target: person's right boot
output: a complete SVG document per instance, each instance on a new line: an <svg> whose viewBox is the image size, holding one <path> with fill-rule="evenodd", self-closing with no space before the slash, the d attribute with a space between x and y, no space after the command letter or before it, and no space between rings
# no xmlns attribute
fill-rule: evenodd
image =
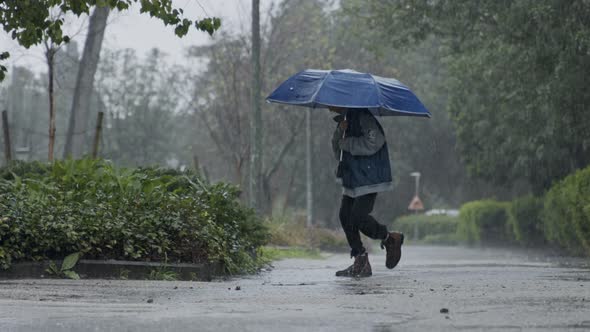
<svg viewBox="0 0 590 332"><path fill-rule="evenodd" d="M365 253L355 256L355 260L353 264L347 268L336 272L336 276L343 277L354 277L356 278L369 277L372 275L372 271L371 266L368 259L368 255L365 251Z"/></svg>
<svg viewBox="0 0 590 332"><path fill-rule="evenodd" d="M381 243L381 248L386 250L386 267L389 269L393 269L397 265L400 260L401 256L401 246L404 241L404 234L397 232L389 232L387 236Z"/></svg>

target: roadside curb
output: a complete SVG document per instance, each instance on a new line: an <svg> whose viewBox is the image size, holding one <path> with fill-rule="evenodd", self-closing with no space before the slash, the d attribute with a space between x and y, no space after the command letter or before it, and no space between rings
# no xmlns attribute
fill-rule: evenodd
<svg viewBox="0 0 590 332"><path fill-rule="evenodd" d="M143 280L147 279L153 271L167 271L176 272L178 280L187 280L210 281L213 277L222 275L224 269L222 263L201 263L197 264L187 263L172 263L150 262L127 261L111 260L80 260L73 269L76 272L84 279L122 279ZM6 270L0 269L0 279L47 278L52 278L45 270L49 267L50 261L43 261L39 262L24 262L12 264L10 268ZM57 266L61 266L61 261L55 261Z"/></svg>

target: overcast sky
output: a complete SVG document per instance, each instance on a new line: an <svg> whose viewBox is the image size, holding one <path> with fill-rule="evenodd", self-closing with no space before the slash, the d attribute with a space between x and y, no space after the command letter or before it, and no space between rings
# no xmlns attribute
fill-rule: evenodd
<svg viewBox="0 0 590 332"><path fill-rule="evenodd" d="M180 38L176 37L171 26L166 27L159 20L151 18L147 14L139 15L139 5L130 10L122 13L115 11L109 16L109 23L105 35L103 46L110 49L132 48L137 50L139 55L143 55L152 48L157 47L168 53L170 63L184 63L183 51L187 46L208 44L212 39L207 33L192 29L187 36ZM215 16L222 18L222 25L221 30L233 33L237 31L245 31L250 30L251 0L174 0L174 6L183 8L186 17L193 19L209 16ZM34 47L28 50L20 46L10 38L8 34L2 30L0 34L0 51L9 51L12 57L6 62L10 72L10 67L14 65L26 66L37 71L46 71L41 47ZM87 17L78 18L72 17L64 28L77 42L81 53L87 29ZM261 20L270 4L273 0L261 0Z"/></svg>

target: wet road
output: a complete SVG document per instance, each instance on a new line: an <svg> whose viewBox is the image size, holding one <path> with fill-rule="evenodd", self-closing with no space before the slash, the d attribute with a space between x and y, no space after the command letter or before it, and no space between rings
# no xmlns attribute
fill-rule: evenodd
<svg viewBox="0 0 590 332"><path fill-rule="evenodd" d="M370 256L374 277L360 280L336 278L333 272L352 263L346 255L332 255L323 260L287 260L276 262L273 270L252 277L210 282L118 281L92 280L40 280L0 281L0 331L314 331L357 331L524 330L590 330L590 273L584 260L540 259L506 250L481 250L450 247L429 247L405 246L401 263L395 270L386 270L381 251ZM440 313L444 307L449 313Z"/></svg>

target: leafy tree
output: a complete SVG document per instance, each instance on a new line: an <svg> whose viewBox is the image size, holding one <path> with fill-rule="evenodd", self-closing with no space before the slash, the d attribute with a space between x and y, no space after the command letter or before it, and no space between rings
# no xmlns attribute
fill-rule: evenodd
<svg viewBox="0 0 590 332"><path fill-rule="evenodd" d="M537 193L549 187L551 183L569 173L590 163L590 116L587 110L590 94L583 83L590 73L590 3L583 0L562 1L548 0L473 1L467 0L417 1L401 0L380 1L372 0L368 2L349 1L348 13L377 28L380 40L385 40L391 45L411 46L432 36L438 39L444 52L440 63L449 67L449 73L446 82L449 98L447 106L457 131L457 147L471 174L496 184L511 186L523 178Z"/></svg>
<svg viewBox="0 0 590 332"><path fill-rule="evenodd" d="M118 51L104 50L103 57L97 75L96 87L98 92L100 108L105 112L104 138L102 150L102 156L123 165L141 166L154 164L165 165L169 159L177 158L181 147L175 143L178 138L188 133L180 130L181 126L176 113L181 109L180 96L184 82L183 73L184 69L163 65L165 54L155 48L148 54L145 61L141 61L133 50L127 49Z"/></svg>
<svg viewBox="0 0 590 332"><path fill-rule="evenodd" d="M193 21L183 16L183 9L172 6L172 0L39 0L33 1L11 0L0 1L0 24L7 33L20 44L27 48L45 41L49 41L56 45L69 42L70 37L64 34L62 27L65 20L63 16L54 17L51 12L58 11L64 14L73 14L77 16L84 14L89 14L92 7L110 7L111 9L126 10L134 3L139 3L141 7L140 11L161 20L165 25L171 25L175 27L174 33L179 36L185 36L193 24L196 29L213 34L220 26L221 22L219 18L212 17ZM0 81L4 79L6 70L5 66L0 66ZM2 52L0 56L0 60L5 60L9 56L8 52Z"/></svg>
<svg viewBox="0 0 590 332"><path fill-rule="evenodd" d="M192 101L196 125L208 133L223 162L215 162L216 176L224 176L245 186L244 180L250 165L247 158L250 147L248 136L250 132L248 118L252 105L249 85L244 81L251 76L249 35L239 35L234 37L223 35L211 46L191 48L189 54L194 57L208 59L207 71L193 78L195 92ZM261 33L261 45L262 91L265 96L281 81L293 73L308 67L317 68L328 68L329 24L324 11L326 1L287 1L269 9L269 23L263 26ZM261 178L261 210L269 213L275 205L283 205L288 200L290 206L301 206L305 185L304 165L301 161L305 159L303 128L304 109L264 104L262 108L262 126L264 130ZM329 121L328 112L314 112L314 121L322 115ZM201 154L211 155L203 146ZM317 43L318 47L306 47ZM337 187L334 182L331 187Z"/></svg>

